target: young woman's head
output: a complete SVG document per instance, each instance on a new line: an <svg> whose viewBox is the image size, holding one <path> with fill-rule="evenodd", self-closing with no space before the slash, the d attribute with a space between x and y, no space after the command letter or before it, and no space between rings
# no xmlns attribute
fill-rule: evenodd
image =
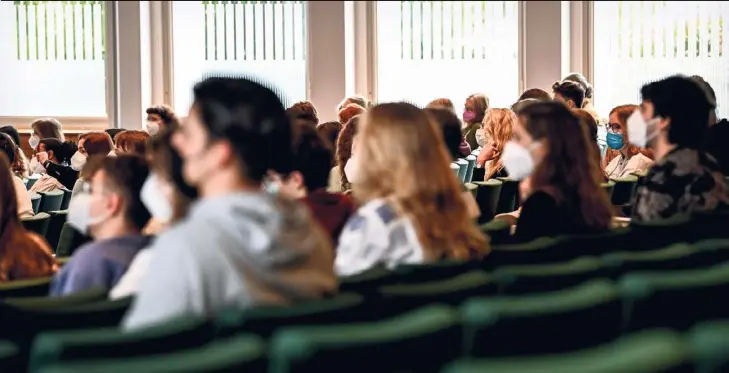
<svg viewBox="0 0 729 373"><path fill-rule="evenodd" d="M85 165L89 157L96 156L105 156L109 154L113 148L113 145L111 137L107 132L102 132L88 132L79 136L79 140L77 152L72 157L71 162L71 166L74 170L81 171Z"/></svg>
<svg viewBox="0 0 729 373"><path fill-rule="evenodd" d="M443 109L451 112L456 115L456 111L454 103L450 99L446 98L437 98L429 103L426 107L428 109Z"/></svg>
<svg viewBox="0 0 729 373"><path fill-rule="evenodd" d="M425 112L430 115L432 120L439 126L443 137L446 148L452 160L456 160L460 154L460 145L463 138L460 121L454 113L446 109L438 108L426 108Z"/></svg>
<svg viewBox="0 0 729 373"><path fill-rule="evenodd" d="M319 120L318 113L314 105L309 101L301 101L296 103L290 107L286 110L291 119L302 119L311 122L315 126L319 124Z"/></svg>
<svg viewBox="0 0 729 373"><path fill-rule="evenodd" d="M495 174L503 169L503 163L501 159L501 153L503 152L504 146L512 137L513 128L517 120L516 115L511 110L502 108L494 108L487 111L484 121L484 126L485 136L488 140L484 148L492 153L485 160L492 160L485 171L485 179L489 179Z"/></svg>
<svg viewBox="0 0 729 373"><path fill-rule="evenodd" d="M447 258L468 259L474 252L482 256L488 249L487 240L469 218L467 209L461 195L461 185L450 169L451 158L443 145L442 136L436 125L423 110L406 103L388 103L375 106L366 114L358 135L356 155L359 173L357 182L353 186L354 195L364 202L379 198L387 199L398 213L411 219L417 232L420 243L426 251L426 257L432 260Z"/></svg>
<svg viewBox="0 0 729 373"><path fill-rule="evenodd" d="M174 131L164 130L156 135L150 138L147 147L147 158L150 163L150 175L142 188L141 197L142 201L156 220L173 222L183 218L187 213L190 205L197 196L197 190L185 182L182 173L182 160L179 154L171 145L171 139Z"/></svg>
<svg viewBox="0 0 729 373"><path fill-rule="evenodd" d="M41 139L49 138L56 139L62 142L66 140L62 130L62 126L60 122L54 118L43 118L35 121L31 124L31 127L33 132L29 141L31 148L35 149Z"/></svg>
<svg viewBox="0 0 729 373"><path fill-rule="evenodd" d="M571 109L578 109L583 107L585 96L585 92L583 87L577 83L570 81L555 82L553 86L554 100L561 102Z"/></svg>
<svg viewBox="0 0 729 373"><path fill-rule="evenodd" d="M533 99L539 101L551 101L552 97L545 91L541 89L537 88L532 88L523 92L521 96L519 97L518 101L529 99Z"/></svg>
<svg viewBox="0 0 729 373"><path fill-rule="evenodd" d="M366 100L363 96L358 95L354 95L345 98L337 107L337 111L340 111L346 107L351 104L355 104L365 109L367 109L372 106L370 102Z"/></svg>
<svg viewBox="0 0 729 373"><path fill-rule="evenodd" d="M355 116L363 114L366 110L361 106L353 103L346 106L338 112L338 119L340 123L344 125L350 121Z"/></svg>
<svg viewBox="0 0 729 373"><path fill-rule="evenodd" d="M579 212L587 225L596 228L609 228L611 220L612 212L607 196L602 190L601 186L603 175L599 165L599 158L594 156L595 149L594 142L589 139L578 118L564 105L556 102L547 102L530 105L519 112L519 119L514 127L513 140L517 149L526 149L525 157L516 162L512 148L506 164L511 175L510 167L518 169L531 162L534 166L532 172L523 172L531 175L531 188L535 191L539 190L549 193L559 202L564 204Z"/></svg>
<svg viewBox="0 0 729 373"><path fill-rule="evenodd" d="M464 104L463 121L469 124L478 123L482 122L486 112L489 107L489 99L483 94L471 94L466 100Z"/></svg>
<svg viewBox="0 0 729 373"><path fill-rule="evenodd" d="M56 139L49 138L41 139L36 151L37 153L44 152L48 155L48 159L52 162L57 164L70 165L72 157L77 150L77 145L71 141L62 142Z"/></svg>
<svg viewBox="0 0 729 373"><path fill-rule="evenodd" d="M6 134L11 137L12 140L14 141L15 145L20 146L20 137L19 133L15 127L8 125L0 127L0 133L2 133Z"/></svg>
<svg viewBox="0 0 729 373"><path fill-rule="evenodd" d="M136 154L134 155L144 156L146 152L146 148L147 140L150 136L148 132L136 130L128 130L119 133L116 137L115 144L115 153L118 154Z"/></svg>
<svg viewBox="0 0 729 373"><path fill-rule="evenodd" d="M336 162L341 172L341 185L344 190L350 189L350 182L344 170L352 155L352 150L354 139L357 134L361 116L355 116L348 121L343 127L336 142L336 155L335 153Z"/></svg>

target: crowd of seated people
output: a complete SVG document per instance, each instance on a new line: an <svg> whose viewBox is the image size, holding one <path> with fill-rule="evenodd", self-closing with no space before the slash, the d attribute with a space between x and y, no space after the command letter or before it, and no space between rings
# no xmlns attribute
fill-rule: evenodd
<svg viewBox="0 0 729 373"><path fill-rule="evenodd" d="M292 304L336 294L340 278L363 273L378 266L393 267L450 260L489 260L492 243L476 223L480 207L450 166L458 159L474 155L479 182L497 179L518 181L518 209L500 217L512 222L514 243L546 237L601 234L611 229L614 217L623 216L639 223L729 208L726 149L708 137L726 132L727 122L716 117L715 94L701 77L674 76L642 86L640 105L625 103L600 117L592 105L593 88L581 74L571 74L553 85L553 94L536 88L527 90L508 108L491 107L487 95L478 92L465 98L460 119L451 99L435 99L425 109L403 102L373 104L358 96L346 97L336 109L337 121L320 123L320 113L312 102L299 102L287 109L274 91L246 78L209 77L193 87L193 103L183 123L168 106L150 107L143 130L84 133L77 142L66 141L60 121L45 118L32 123L30 162L23 158L15 128L0 129L0 253L0 282L53 275L51 295L62 296L101 286L114 298L135 296L122 324L125 330L144 328L186 315L208 316L226 308ZM76 249L60 269L43 238L24 229L21 220L33 216L30 194L58 189L72 191L67 223L93 240ZM602 183L634 175L644 176L627 211L613 207ZM28 191L22 179L41 175ZM600 131L604 131L607 150L601 155Z"/></svg>

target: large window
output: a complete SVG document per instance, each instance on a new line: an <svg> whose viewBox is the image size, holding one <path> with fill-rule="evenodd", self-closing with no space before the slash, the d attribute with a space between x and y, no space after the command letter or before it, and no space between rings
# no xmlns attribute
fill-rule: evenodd
<svg viewBox="0 0 729 373"><path fill-rule="evenodd" d="M305 1L173 1L173 24L174 106L177 111L184 112L189 108L194 83L211 74L233 74L253 77L275 88L286 103L306 99L306 24Z"/></svg>
<svg viewBox="0 0 729 373"><path fill-rule="evenodd" d="M697 2L679 1L595 1L594 6L594 67L595 103L600 113L606 115L613 106L639 102L639 88L645 83L678 73L703 76L712 86L716 92L719 112L725 116L729 113L729 37L727 30L729 19L729 6L726 2L702 1Z"/></svg>
<svg viewBox="0 0 729 373"><path fill-rule="evenodd" d="M1 1L0 9L0 116L15 116L106 117L106 91L105 84L104 39L105 22L103 1Z"/></svg>
<svg viewBox="0 0 729 373"><path fill-rule="evenodd" d="M441 97L450 98L458 106L462 105L468 95L475 93L486 93L494 107L509 107L518 97L518 24L518 1L378 1L376 13L377 21L377 101L405 100L423 106L433 99Z"/></svg>

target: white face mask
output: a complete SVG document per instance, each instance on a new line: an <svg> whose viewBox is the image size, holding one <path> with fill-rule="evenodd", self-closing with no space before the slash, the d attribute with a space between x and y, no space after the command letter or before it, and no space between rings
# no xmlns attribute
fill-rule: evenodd
<svg viewBox="0 0 729 373"><path fill-rule="evenodd" d="M40 163L36 157L33 157L30 162L29 164L30 170L32 174L44 174L46 171L45 167L41 164Z"/></svg>
<svg viewBox="0 0 729 373"><path fill-rule="evenodd" d="M40 138L36 135L34 133L29 139L29 144L32 149L34 149L38 146L40 142Z"/></svg>
<svg viewBox="0 0 729 373"><path fill-rule="evenodd" d="M527 148L513 141L508 141L505 145L501 157L501 159L509 175L509 177L517 180L521 180L531 175L535 167L535 161L530 151L534 149L540 145L537 143L532 144L529 148Z"/></svg>
<svg viewBox="0 0 729 373"><path fill-rule="evenodd" d="M486 139L485 132L483 128L479 128L475 133L475 137L478 145L480 146L484 146L486 143Z"/></svg>
<svg viewBox="0 0 729 373"><path fill-rule="evenodd" d="M636 109L627 120L627 130L630 143L638 147L643 148L656 136L658 135L659 131L656 125L660 119L659 117L653 118L646 122L639 109Z"/></svg>
<svg viewBox="0 0 729 373"><path fill-rule="evenodd" d="M162 193L162 187L158 176L154 174L150 174L146 180L140 192L140 198L142 202L156 220L167 222L171 220L173 216L173 209L171 204L167 197Z"/></svg>
<svg viewBox="0 0 729 373"><path fill-rule="evenodd" d="M160 127L158 123L154 121L147 121L146 124L146 128L147 132L151 135L154 135L158 133L160 129Z"/></svg>
<svg viewBox="0 0 729 373"><path fill-rule="evenodd" d="M72 156L71 161L71 168L76 171L81 171L85 165L87 160L87 156L78 151Z"/></svg>
<svg viewBox="0 0 729 373"><path fill-rule="evenodd" d="M97 217L91 217L92 196L87 192L82 192L74 196L71 200L69 204L67 219L70 225L77 229L84 234L88 234L91 226L96 225L105 221L107 217L103 216Z"/></svg>

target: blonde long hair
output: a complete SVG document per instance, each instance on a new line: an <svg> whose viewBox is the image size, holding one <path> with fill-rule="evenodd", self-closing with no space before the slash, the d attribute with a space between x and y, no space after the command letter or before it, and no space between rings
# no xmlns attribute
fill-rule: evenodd
<svg viewBox="0 0 729 373"><path fill-rule="evenodd" d="M518 119L512 110L503 108L493 108L488 110L483 122L486 136L489 140L489 144L498 151L498 157L492 160L486 170L485 175L485 180L489 179L495 174L502 170L504 166L501 159L501 154L507 141L511 140L513 127Z"/></svg>
<svg viewBox="0 0 729 373"><path fill-rule="evenodd" d="M406 103L386 103L374 107L365 114L359 128L357 156L366 161L360 163L358 182L353 185L353 193L362 203L379 198L387 199L398 214L410 218L417 232L420 243L424 249L426 258L436 260L441 258L468 259L475 255L481 257L489 252L489 242L469 217L466 205L462 198L460 183L449 167L450 159L443 144L442 134L423 110Z"/></svg>

